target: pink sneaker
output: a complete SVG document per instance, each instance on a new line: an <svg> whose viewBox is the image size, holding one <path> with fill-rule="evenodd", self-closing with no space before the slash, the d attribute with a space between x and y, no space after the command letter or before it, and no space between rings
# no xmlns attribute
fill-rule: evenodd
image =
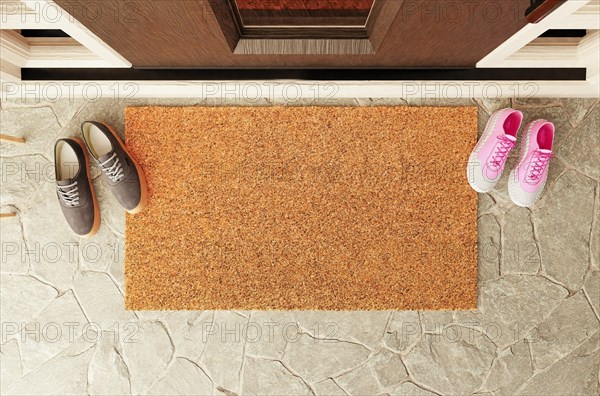
<svg viewBox="0 0 600 396"><path fill-rule="evenodd" d="M523 114L519 111L509 108L495 111L490 118L482 136L471 153L467 167L467 178L469 183L474 190L481 193L488 192L492 190L500 178L502 174L508 154L514 146L517 139L517 133L523 118Z"/></svg>
<svg viewBox="0 0 600 396"><path fill-rule="evenodd" d="M528 207L532 206L542 193L546 182L549 166L549 162L552 157L552 150L555 128L552 122L544 120L537 120L530 123L526 129L526 135L523 139L522 146L522 150L519 162L511 172L508 182L508 189L510 198L517 206Z"/></svg>

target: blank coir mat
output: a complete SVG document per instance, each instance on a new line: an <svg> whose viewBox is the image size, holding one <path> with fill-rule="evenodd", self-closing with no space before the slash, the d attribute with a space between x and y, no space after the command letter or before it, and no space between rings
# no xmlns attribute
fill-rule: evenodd
<svg viewBox="0 0 600 396"><path fill-rule="evenodd" d="M126 308L138 310L185 309L338 310L476 309L477 294L477 194L470 189L465 176L466 161L477 137L477 110L473 107L131 107L126 109L126 142L133 156L139 160L148 178L149 204L144 212L126 217Z"/></svg>

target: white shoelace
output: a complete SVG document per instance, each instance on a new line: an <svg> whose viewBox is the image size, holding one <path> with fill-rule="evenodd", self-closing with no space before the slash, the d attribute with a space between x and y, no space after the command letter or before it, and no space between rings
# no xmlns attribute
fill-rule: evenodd
<svg viewBox="0 0 600 396"><path fill-rule="evenodd" d="M65 204L70 207L73 207L79 204L79 194L77 184L79 183L76 181L73 183L68 185L62 186L57 186L57 188L59 195Z"/></svg>
<svg viewBox="0 0 600 396"><path fill-rule="evenodd" d="M122 165L119 160L116 156L116 153L114 153L110 158L99 164L102 169L111 180L111 181L116 182L120 181L123 175L123 170ZM105 165L114 160L111 166L107 166Z"/></svg>

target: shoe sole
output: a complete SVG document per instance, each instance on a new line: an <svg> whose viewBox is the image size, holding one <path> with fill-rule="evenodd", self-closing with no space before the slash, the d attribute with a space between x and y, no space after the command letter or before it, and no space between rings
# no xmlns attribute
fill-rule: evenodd
<svg viewBox="0 0 600 396"><path fill-rule="evenodd" d="M511 180L514 180L514 170L512 170L509 175L508 188L509 197L514 204L520 207L529 207L533 206L533 202L531 205L527 205L519 201L516 197L517 193L514 188L517 188L516 183Z"/></svg>
<svg viewBox="0 0 600 396"><path fill-rule="evenodd" d="M140 193L140 201L136 207L130 210L125 210L131 214L135 214L139 213L146 207L147 201L147 186L146 179L141 167L135 158L134 158L126 147L125 144L121 138L114 130L111 126L101 122L100 124L104 125L108 129L121 145L122 149L126 152L133 162L136 168L138 175L140 183L141 192Z"/></svg>
<svg viewBox="0 0 600 396"><path fill-rule="evenodd" d="M85 165L92 198L93 203L94 207L94 222L91 230L87 234L83 235L79 235L79 237L84 238L89 238L95 235L99 229L101 221L99 204L93 186L89 163L90 164L89 158L88 151L84 143L81 139L77 138L69 138L76 142L80 145L84 154L86 162Z"/></svg>
<svg viewBox="0 0 600 396"><path fill-rule="evenodd" d="M468 164L474 163L476 161L478 152L481 145L490 138L492 131L494 130L500 115L504 111L508 109L506 108L495 111L490 117L487 122L481 137L477 142L471 153L469 157ZM479 193L487 193L493 190L495 186L499 180L504 170L500 174L496 182L489 189L485 189L478 186L471 180L471 176L469 173L469 165L467 165L467 178L468 182L472 189Z"/></svg>
<svg viewBox="0 0 600 396"><path fill-rule="evenodd" d="M469 167L467 167L467 180L472 189L478 193L487 193L491 191L492 191L495 186L495 184L490 188L489 189L485 189L478 186L472 179L470 174L469 173ZM471 154L469 158L469 163L473 163L476 159L476 155Z"/></svg>

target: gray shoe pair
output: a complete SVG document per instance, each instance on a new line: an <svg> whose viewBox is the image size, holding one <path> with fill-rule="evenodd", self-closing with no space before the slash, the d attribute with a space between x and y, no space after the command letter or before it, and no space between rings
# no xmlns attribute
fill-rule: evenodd
<svg viewBox="0 0 600 396"><path fill-rule="evenodd" d="M100 214L98 202L93 188L90 172L88 151L93 159L95 165L101 169L103 177L112 193L125 210L132 214L139 213L146 204L147 190L144 175L138 163L132 158L118 134L110 126L94 121L85 121L81 127L82 140L75 138L64 138L57 141L54 148L57 195L64 216L72 230L80 237L90 237L96 233L100 225Z"/></svg>

